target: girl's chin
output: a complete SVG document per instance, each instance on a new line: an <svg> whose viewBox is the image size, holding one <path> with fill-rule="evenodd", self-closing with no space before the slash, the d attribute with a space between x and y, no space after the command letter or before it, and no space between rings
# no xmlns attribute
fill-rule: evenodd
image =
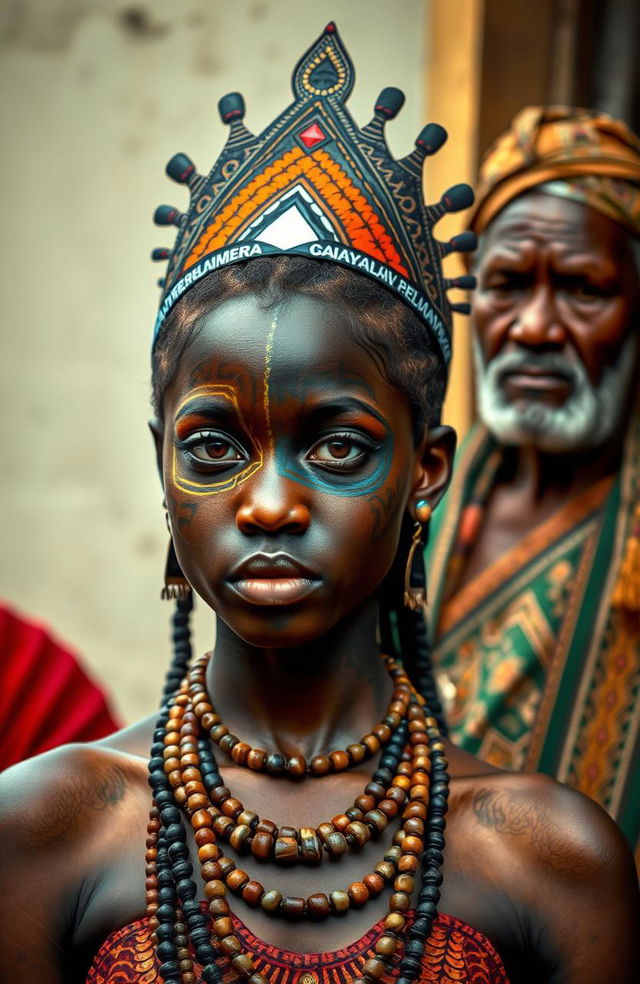
<svg viewBox="0 0 640 984"><path fill-rule="evenodd" d="M241 616L237 609L225 612L221 611L217 613L228 630L246 645L253 648L273 650L290 650L311 645L336 626L335 614L316 609L303 611L300 607L277 605L256 605L252 612L243 611Z"/></svg>

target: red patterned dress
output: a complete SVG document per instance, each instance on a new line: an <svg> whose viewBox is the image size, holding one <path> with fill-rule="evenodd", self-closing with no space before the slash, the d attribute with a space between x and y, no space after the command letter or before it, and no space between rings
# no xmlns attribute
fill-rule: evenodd
<svg viewBox="0 0 640 984"><path fill-rule="evenodd" d="M257 970L274 984L348 984L360 974L364 958L372 955L373 947L382 930L382 920L352 945L334 952L298 954L276 948L255 937L239 919L234 916L234 931L252 957ZM416 984L509 984L501 959L488 939L481 933L452 916L440 914L435 921L425 956L422 974ZM86 984L161 984L146 920L141 919L111 934L103 944L92 962ZM225 984L237 981L237 975L226 960L220 960ZM397 963L385 981L393 981L398 973Z"/></svg>

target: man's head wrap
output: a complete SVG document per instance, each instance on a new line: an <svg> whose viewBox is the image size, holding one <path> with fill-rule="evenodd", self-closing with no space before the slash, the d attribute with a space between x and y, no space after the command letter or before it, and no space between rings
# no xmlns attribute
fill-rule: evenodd
<svg viewBox="0 0 640 984"><path fill-rule="evenodd" d="M640 238L640 139L622 122L604 113L567 107L526 107L515 116L509 128L488 151L481 166L475 204L469 227L479 235L507 204L525 192L546 184L550 192L588 205L622 225L634 236Z"/></svg>

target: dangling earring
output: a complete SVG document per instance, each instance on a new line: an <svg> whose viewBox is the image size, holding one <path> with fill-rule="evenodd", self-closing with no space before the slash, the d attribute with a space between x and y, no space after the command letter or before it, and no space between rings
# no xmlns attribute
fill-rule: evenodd
<svg viewBox="0 0 640 984"><path fill-rule="evenodd" d="M191 586L184 576L178 560L173 542L173 537L166 500L164 497L162 504L164 509L166 526L170 537L165 568L164 583L161 593L161 600L183 599L189 597L191 593Z"/></svg>
<svg viewBox="0 0 640 984"><path fill-rule="evenodd" d="M161 593L162 600L181 599L188 597L191 591L191 587L185 577L180 566L175 550L172 537L169 544L165 569L164 584Z"/></svg>
<svg viewBox="0 0 640 984"><path fill-rule="evenodd" d="M416 506L416 521L410 548L405 569L404 594L404 605L413 611L418 611L427 603L427 584L423 550L423 528L429 521L432 509L426 500L419 500Z"/></svg>

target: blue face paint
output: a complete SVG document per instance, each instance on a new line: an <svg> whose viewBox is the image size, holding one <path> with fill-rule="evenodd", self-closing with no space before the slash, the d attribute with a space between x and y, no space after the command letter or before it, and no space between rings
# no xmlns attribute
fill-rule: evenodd
<svg viewBox="0 0 640 984"><path fill-rule="evenodd" d="M335 405L328 404L323 407L324 414L333 409L334 423L326 423L315 437L312 444L303 450L291 436L280 437L275 444L275 453L277 468L279 474L308 488L344 496L363 496L373 493L386 482L392 464L394 443L392 433L383 417L368 404L351 397L336 400ZM310 450L329 444L333 441L348 443L361 448L364 460L359 464L356 456L351 465L339 458L313 459L309 457ZM384 429L382 438L375 438L360 427L348 422L348 417L355 411L374 417Z"/></svg>

